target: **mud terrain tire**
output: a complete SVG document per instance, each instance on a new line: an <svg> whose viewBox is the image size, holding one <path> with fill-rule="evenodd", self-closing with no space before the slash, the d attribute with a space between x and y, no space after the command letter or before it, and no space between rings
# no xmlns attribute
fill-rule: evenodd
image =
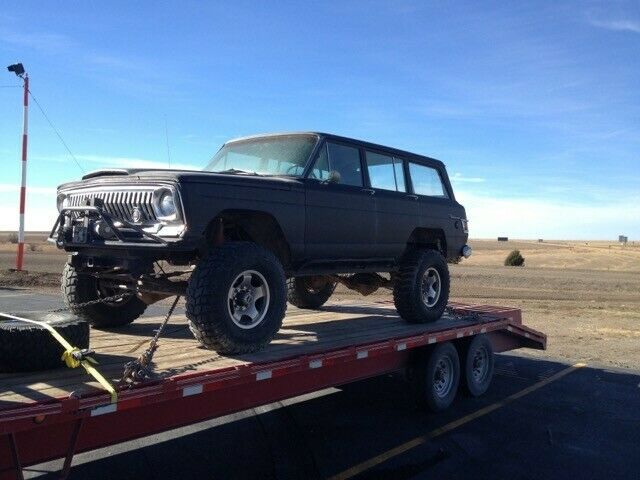
<svg viewBox="0 0 640 480"><path fill-rule="evenodd" d="M446 307L449 297L450 279L448 267L445 259L441 253L434 250L415 249L407 252L401 260L394 284L393 296L397 312L402 318L411 323L421 323L434 322L441 317ZM434 279L438 282L437 296L430 296L428 288L436 285L428 283Z"/></svg>
<svg viewBox="0 0 640 480"><path fill-rule="evenodd" d="M273 338L281 327L286 309L286 292L284 271L279 261L272 252L251 242L230 242L215 248L199 262L191 276L186 295L186 313L192 333L202 345L221 354L235 354L253 352L264 348ZM260 315L256 317L255 324L249 315L243 316L239 309L248 307L243 303L240 307L235 302L240 300L253 305ZM256 292L261 284L263 296L253 295L247 289ZM241 277L249 271L250 281L245 282ZM242 287L249 296L242 298ZM257 281L258 286L253 286L253 281ZM235 319L234 314L241 316ZM241 323L249 319L247 324Z"/></svg>
<svg viewBox="0 0 640 480"><path fill-rule="evenodd" d="M145 312L147 305L135 296L128 297L117 302L98 304L80 307L76 306L102 297L100 292L97 279L91 275L79 273L68 263L63 270L61 286L63 298L72 313L86 321L94 327L99 329L123 326L132 322Z"/></svg>
<svg viewBox="0 0 640 480"><path fill-rule="evenodd" d="M41 326L8 318L0 315L0 372L23 372L45 370L66 366L61 358L65 349L51 334L47 329ZM85 321L68 314L49 314L41 318L32 318L35 320L47 322L57 330L72 346L82 349L89 348L89 325Z"/></svg>

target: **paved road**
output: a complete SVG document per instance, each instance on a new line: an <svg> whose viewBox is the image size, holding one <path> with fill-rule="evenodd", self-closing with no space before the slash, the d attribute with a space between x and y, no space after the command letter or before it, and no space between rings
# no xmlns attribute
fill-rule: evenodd
<svg viewBox="0 0 640 480"><path fill-rule="evenodd" d="M333 477L365 479L498 478L520 479L537 478L637 478L640 471L640 372L602 369L593 367L573 368L567 364L529 359L511 354L497 356L497 374L491 390L481 399L459 398L448 412L436 415L417 410L403 380L396 376L381 377L244 412L77 456L70 479L232 478L251 479L320 479ZM55 296L29 295L27 304L20 292L0 290L0 310L9 307L51 308L58 301ZM60 461L28 468L26 478L56 478L51 472L60 467Z"/></svg>

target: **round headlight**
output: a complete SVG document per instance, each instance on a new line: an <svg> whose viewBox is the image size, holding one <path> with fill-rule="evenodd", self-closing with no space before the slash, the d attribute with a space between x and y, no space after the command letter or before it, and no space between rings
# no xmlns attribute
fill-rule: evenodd
<svg viewBox="0 0 640 480"><path fill-rule="evenodd" d="M158 203L159 213L164 217L169 217L176 214L176 208L174 198L172 192L166 190L161 196Z"/></svg>
<svg viewBox="0 0 640 480"><path fill-rule="evenodd" d="M64 208L68 207L70 202L68 196L64 194L59 194L57 197L57 208L59 212L60 212L62 208Z"/></svg>

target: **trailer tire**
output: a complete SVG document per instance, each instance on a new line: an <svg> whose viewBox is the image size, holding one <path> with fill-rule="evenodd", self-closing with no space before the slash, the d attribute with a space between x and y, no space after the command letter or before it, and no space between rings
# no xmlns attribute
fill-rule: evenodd
<svg viewBox="0 0 640 480"><path fill-rule="evenodd" d="M429 408L432 412L439 412L448 408L455 398L460 380L460 366L459 357L456 349L451 342L445 342L437 345L418 359L412 375L413 384L419 405Z"/></svg>
<svg viewBox="0 0 640 480"><path fill-rule="evenodd" d="M394 302L397 312L402 318L411 323L421 323L434 322L442 316L448 302L450 285L450 277L448 267L445 259L441 253L435 250L411 249L405 253L400 262L399 269L395 279L393 292Z"/></svg>
<svg viewBox="0 0 640 480"><path fill-rule="evenodd" d="M287 280L287 301L298 308L307 309L318 309L327 302L333 293L336 287L336 282L329 280L324 285L319 288L315 288L308 283L312 277L292 277Z"/></svg>
<svg viewBox="0 0 640 480"><path fill-rule="evenodd" d="M479 334L473 338L462 352L462 363L464 367L464 378L462 383L463 389L467 395L476 397L482 395L487 391L491 384L494 372L494 358L492 344L486 335Z"/></svg>
<svg viewBox="0 0 640 480"><path fill-rule="evenodd" d="M71 312L89 323L95 328L113 328L129 324L143 314L146 309L147 305L134 295L116 302L102 303L79 307L78 305L104 297L112 294L101 293L97 279L91 275L80 273L68 263L63 270L61 288L64 301Z"/></svg>
<svg viewBox="0 0 640 480"><path fill-rule="evenodd" d="M186 313L192 333L203 346L223 354L254 352L263 348L271 341L281 327L287 306L284 271L278 259L272 252L261 246L250 242L229 242L213 249L198 264L192 273L186 295Z"/></svg>
<svg viewBox="0 0 640 480"><path fill-rule="evenodd" d="M23 372L45 370L61 367L65 365L61 358L65 349L52 335L47 329L41 326L4 317L0 313L0 372ZM42 320L56 329L72 346L82 349L89 348L89 325L85 321L68 314L48 314Z"/></svg>

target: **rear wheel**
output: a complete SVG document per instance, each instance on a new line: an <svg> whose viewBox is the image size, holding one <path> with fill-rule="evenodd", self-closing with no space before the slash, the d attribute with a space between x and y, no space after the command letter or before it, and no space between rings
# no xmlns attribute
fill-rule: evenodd
<svg viewBox="0 0 640 480"><path fill-rule="evenodd" d="M426 355L418 360L413 373L413 382L419 403L435 412L442 411L449 407L455 398L460 380L460 364L457 350L450 341L436 346Z"/></svg>
<svg viewBox="0 0 640 480"><path fill-rule="evenodd" d="M462 384L466 393L472 396L479 396L485 393L488 389L492 381L494 370L494 358L492 345L489 339L484 335L481 334L474 337L463 351L462 358L462 363L464 367L464 378Z"/></svg>
<svg viewBox="0 0 640 480"><path fill-rule="evenodd" d="M284 271L279 261L269 250L249 242L230 242L212 250L208 256L202 259L195 269L190 279L186 297L187 316L191 330L198 341L206 347L223 354L252 352L260 349L270 342L280 328L286 309L286 296Z"/></svg>
<svg viewBox="0 0 640 480"><path fill-rule="evenodd" d="M130 323L143 314L148 306L133 294L129 296L115 301L103 302L85 306L81 306L81 304L110 297L123 292L101 284L99 279L92 275L77 272L75 268L68 264L64 268L62 279L62 293L65 303L71 312L90 323L94 328L109 328L122 326Z"/></svg>
<svg viewBox="0 0 640 480"><path fill-rule="evenodd" d="M330 277L324 276L306 276L304 277L292 277L287 280L287 298L288 302L297 307L305 309L317 309L326 303L335 290L336 284Z"/></svg>
<svg viewBox="0 0 640 480"><path fill-rule="evenodd" d="M404 319L412 323L422 323L436 321L441 317L446 307L449 298L450 278L446 260L440 252L433 250L421 250L417 249L408 251L401 260L395 282L393 291L394 301L398 314Z"/></svg>

